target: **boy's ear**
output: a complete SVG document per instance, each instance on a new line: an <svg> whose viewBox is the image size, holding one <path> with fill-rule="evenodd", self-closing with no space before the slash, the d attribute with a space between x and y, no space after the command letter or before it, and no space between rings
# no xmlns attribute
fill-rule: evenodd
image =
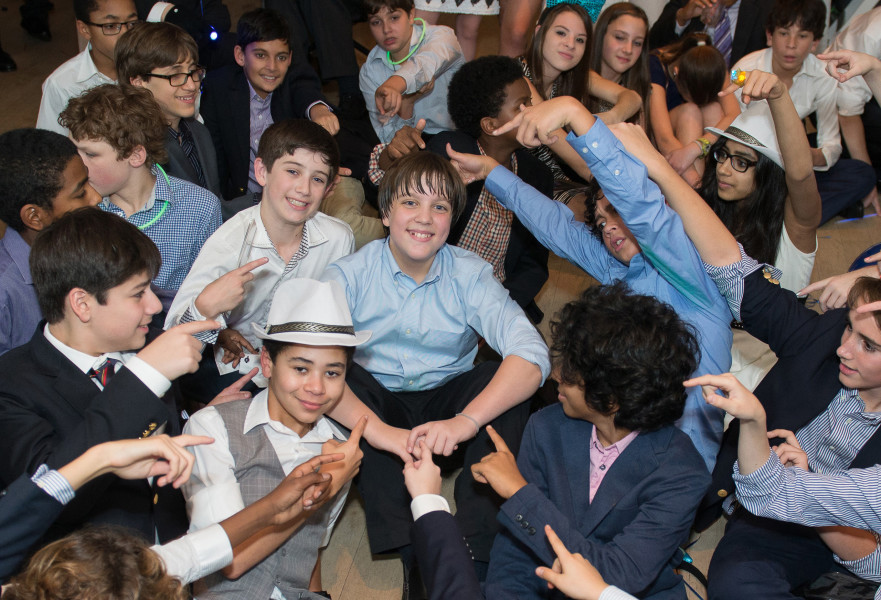
<svg viewBox="0 0 881 600"><path fill-rule="evenodd" d="M138 87L143 87L145 82L144 83L144 79L140 76L130 77L129 83L133 86Z"/></svg>
<svg viewBox="0 0 881 600"><path fill-rule="evenodd" d="M766 44L768 47L772 46L773 30L767 30L766 28Z"/></svg>
<svg viewBox="0 0 881 600"><path fill-rule="evenodd" d="M138 145L126 159L133 168L137 168L142 166L146 161L147 157L146 148L142 145Z"/></svg>
<svg viewBox="0 0 881 600"><path fill-rule="evenodd" d="M480 125L482 132L486 134L491 135L493 131L498 128L501 124L497 122L496 117L490 117L486 116L480 119Z"/></svg>
<svg viewBox="0 0 881 600"><path fill-rule="evenodd" d="M273 364L268 352L265 347L262 347L260 351L260 360L261 372L263 376L267 379L271 379L272 375L272 368Z"/></svg>
<svg viewBox="0 0 881 600"><path fill-rule="evenodd" d="M91 40L91 34L89 30L88 25L84 22L80 20L76 20L76 26L79 33L81 35L87 40Z"/></svg>
<svg viewBox="0 0 881 600"><path fill-rule="evenodd" d="M91 320L91 304L94 296L81 288L73 288L67 293L66 300L67 306L80 322L87 323Z"/></svg>
<svg viewBox="0 0 881 600"><path fill-rule="evenodd" d="M334 190L340 181L340 176L338 173L330 182L327 187L322 197L322 200L330 195Z"/></svg>
<svg viewBox="0 0 881 600"><path fill-rule="evenodd" d="M234 57L236 62L239 66L244 67L245 63L245 55L244 50L241 46L237 45L234 48Z"/></svg>
<svg viewBox="0 0 881 600"><path fill-rule="evenodd" d="M43 208L34 204L26 204L20 209L19 216L22 222L26 228L39 232L51 223L52 219L48 212Z"/></svg>
<svg viewBox="0 0 881 600"><path fill-rule="evenodd" d="M821 40L816 38L815 38L811 46L811 50L810 51L812 54L817 52L817 49L819 44Z"/></svg>
<svg viewBox="0 0 881 600"><path fill-rule="evenodd" d="M255 178L260 186L266 186L266 176L269 171L261 157L256 157L254 163L254 168Z"/></svg>

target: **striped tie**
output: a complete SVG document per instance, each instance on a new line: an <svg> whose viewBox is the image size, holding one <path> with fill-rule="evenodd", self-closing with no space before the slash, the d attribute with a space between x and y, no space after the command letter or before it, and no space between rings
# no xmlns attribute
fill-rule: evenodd
<svg viewBox="0 0 881 600"><path fill-rule="evenodd" d="M94 378L102 387L106 387L108 381L116 372L115 366L120 361L110 358L106 358L104 362L99 367L90 369L87 374L90 378Z"/></svg>
<svg viewBox="0 0 881 600"><path fill-rule="evenodd" d="M187 157L197 177L199 187L207 188L206 182L202 168L192 135L185 121L181 120L179 124L179 132L175 132L182 149Z"/></svg>
<svg viewBox="0 0 881 600"><path fill-rule="evenodd" d="M730 66L731 57L732 41L730 22L727 11L723 7L721 17L715 28L714 45L724 57L726 65Z"/></svg>

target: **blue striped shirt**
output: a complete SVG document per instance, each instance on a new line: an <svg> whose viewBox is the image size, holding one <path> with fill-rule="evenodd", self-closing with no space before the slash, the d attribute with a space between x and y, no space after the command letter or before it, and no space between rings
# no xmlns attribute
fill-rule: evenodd
<svg viewBox="0 0 881 600"><path fill-rule="evenodd" d="M42 464L37 470L30 480L62 505L68 504L74 497L75 493L72 487L65 477L55 470L50 470L46 464Z"/></svg>
<svg viewBox="0 0 881 600"><path fill-rule="evenodd" d="M219 200L214 194L192 183L173 177L160 176L160 171L154 166L152 172L156 181L151 197L141 210L127 217L122 209L105 197L100 205L100 209L116 214L141 229L158 246L162 259L162 265L153 283L158 288L175 292L179 289L204 243L221 224L221 216Z"/></svg>

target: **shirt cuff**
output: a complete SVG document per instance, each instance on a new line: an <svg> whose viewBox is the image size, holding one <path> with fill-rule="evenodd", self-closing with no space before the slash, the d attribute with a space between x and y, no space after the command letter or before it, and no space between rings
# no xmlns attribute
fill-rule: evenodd
<svg viewBox="0 0 881 600"><path fill-rule="evenodd" d="M735 483L737 497L740 503L752 513L758 514L766 501L771 498L782 482L784 468L779 459L773 451L769 449L769 455L767 461L758 469L747 475L742 475L739 470L739 461L735 461L732 478Z"/></svg>
<svg viewBox="0 0 881 600"><path fill-rule="evenodd" d="M835 560L852 573L862 578L872 581L877 582L881 581L881 547L881 535L876 532L872 532L876 542L876 547L874 551L865 557L855 560L844 560L833 554Z"/></svg>
<svg viewBox="0 0 881 600"><path fill-rule="evenodd" d="M451 512L447 501L443 496L432 494L422 494L412 499L411 505L411 511L414 522L427 513L438 511Z"/></svg>
<svg viewBox="0 0 881 600"><path fill-rule="evenodd" d="M37 470L30 480L50 496L61 504L66 505L74 498L75 493L72 487L65 477L55 470L50 470L47 465L43 464Z"/></svg>
<svg viewBox="0 0 881 600"><path fill-rule="evenodd" d="M624 591L614 586L607 586L600 595L598 600L635 600L635 597Z"/></svg>
<svg viewBox="0 0 881 600"><path fill-rule="evenodd" d="M187 584L219 570L231 563L233 559L233 551L228 536L220 524L215 524L203 529L186 535L176 540L161 546L157 545L151 548L162 560L169 575L180 580L183 584Z"/></svg>
<svg viewBox="0 0 881 600"><path fill-rule="evenodd" d="M163 397L166 392L171 388L171 381L169 380L157 370L139 357L135 356L128 360L125 365L131 372L159 398Z"/></svg>
<svg viewBox="0 0 881 600"><path fill-rule="evenodd" d="M220 324L220 329L204 331L193 334L194 337L205 344L215 344L220 330L227 327L224 315L220 313L214 320ZM199 312L195 305L195 298L181 316L177 324L182 324L195 321L206 320L206 317Z"/></svg>
<svg viewBox="0 0 881 600"><path fill-rule="evenodd" d="M156 2L152 7L146 19L147 22L162 22L168 10L174 7L174 3L162 2Z"/></svg>
<svg viewBox="0 0 881 600"><path fill-rule="evenodd" d="M746 254L742 246L738 244L741 256L741 260L730 265L719 267L703 263L705 271L714 282L722 295L726 300L735 320L741 321L740 309L744 291L744 279L755 271L763 268L769 273L769 277L779 281L782 276L782 271L774 266L760 264L754 259Z"/></svg>
<svg viewBox="0 0 881 600"><path fill-rule="evenodd" d="M370 180L374 185L378 186L384 176L384 171L379 166L379 159L383 151L388 147L389 143L380 143L373 148L370 155L368 165L368 176Z"/></svg>
<svg viewBox="0 0 881 600"><path fill-rule="evenodd" d="M315 106L320 104L326 106L333 114L333 110L330 105L325 102L321 100L317 100L309 105L306 109L305 117L310 120L312 120L310 116L311 109Z"/></svg>

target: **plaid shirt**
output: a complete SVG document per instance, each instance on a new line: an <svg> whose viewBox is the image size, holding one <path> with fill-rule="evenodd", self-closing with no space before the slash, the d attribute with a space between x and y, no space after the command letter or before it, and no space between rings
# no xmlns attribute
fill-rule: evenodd
<svg viewBox="0 0 881 600"><path fill-rule="evenodd" d="M498 203L485 185L481 190L477 203L470 219L456 245L461 248L474 252L493 266L493 274L498 281L504 282L506 277L505 268L505 260L510 239L513 213ZM511 170L516 176L517 172L517 160L513 154L511 158L512 163ZM483 148L478 144L481 155L485 155Z"/></svg>
<svg viewBox="0 0 881 600"><path fill-rule="evenodd" d="M206 240L221 225L221 215L219 201L215 195L201 187L174 177L166 177L154 165L152 172L156 180L152 196L141 210L127 217L122 209L105 197L99 206L102 210L116 214L142 230L158 246L163 264L152 284L164 290L176 291L182 283Z"/></svg>

